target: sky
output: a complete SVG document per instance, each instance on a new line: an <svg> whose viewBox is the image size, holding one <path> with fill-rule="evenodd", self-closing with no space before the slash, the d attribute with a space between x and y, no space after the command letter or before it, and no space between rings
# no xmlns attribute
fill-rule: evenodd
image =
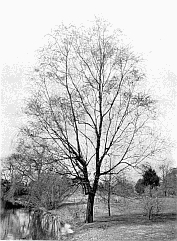
<svg viewBox="0 0 177 241"><path fill-rule="evenodd" d="M175 1L161 1L115 0L104 1L96 0L85 1L53 0L39 0L7 1L0 1L0 32L1 36L0 43L0 70L1 82L0 86L1 90L1 132L0 157L6 156L13 152L14 141L22 122L21 106L24 106L24 99L28 96L29 90L29 81L30 71L37 61L36 52L44 44L47 34L58 25L62 22L66 24L70 23L78 25L85 24L94 19L94 16L103 18L112 24L113 27L121 29L126 37L127 41L132 45L135 52L144 56L147 78L147 87L150 94L158 101L159 117L158 128L163 134L166 139L173 143L174 147L168 156L177 162L177 137L176 133L177 107L177 68L176 64L177 48L177 41L176 28L177 18Z"/></svg>

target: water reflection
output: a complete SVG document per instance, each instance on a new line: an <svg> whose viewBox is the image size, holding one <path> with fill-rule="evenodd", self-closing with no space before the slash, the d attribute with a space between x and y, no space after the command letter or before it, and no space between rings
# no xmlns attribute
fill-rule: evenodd
<svg viewBox="0 0 177 241"><path fill-rule="evenodd" d="M30 231L29 233L30 228L31 214L28 210L22 209L3 209L2 207L1 212L1 240L18 239L30 239Z"/></svg>
<svg viewBox="0 0 177 241"><path fill-rule="evenodd" d="M31 211L22 208L18 209L9 209L5 208L1 210L1 240L28 239L34 240L49 239L60 239L64 235L69 235L73 233L70 225L66 223L62 222L57 214L53 214L43 208L38 208Z"/></svg>

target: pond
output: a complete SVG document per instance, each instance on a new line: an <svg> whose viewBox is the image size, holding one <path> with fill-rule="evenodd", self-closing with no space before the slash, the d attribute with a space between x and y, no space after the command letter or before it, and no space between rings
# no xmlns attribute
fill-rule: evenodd
<svg viewBox="0 0 177 241"><path fill-rule="evenodd" d="M7 209L1 208L1 240L5 240L26 239L31 240L54 239L60 239L61 236L65 235L69 235L73 233L73 231L68 223L62 222L58 214L54 214L43 208L39 208L28 211L30 210L23 208L19 208Z"/></svg>
<svg viewBox="0 0 177 241"><path fill-rule="evenodd" d="M32 216L31 212L29 212L29 210L24 209L20 208L22 209L1 209L1 240L6 240L11 239L9 240L18 239L28 239L30 235L30 224Z"/></svg>

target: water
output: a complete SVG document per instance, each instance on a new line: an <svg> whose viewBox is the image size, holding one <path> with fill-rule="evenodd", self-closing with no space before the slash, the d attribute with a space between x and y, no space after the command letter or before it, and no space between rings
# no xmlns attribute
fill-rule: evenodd
<svg viewBox="0 0 177 241"><path fill-rule="evenodd" d="M57 214L53 214L42 208L39 208L30 212L28 210L20 208L21 209L1 209L1 240L6 240L25 239L32 240L50 239L60 239L61 236L66 235L74 233L70 225L61 221Z"/></svg>
<svg viewBox="0 0 177 241"><path fill-rule="evenodd" d="M5 240L24 239L30 239L30 228L31 214L28 210L22 209L11 209L7 210L3 209L5 210L1 210L1 223L0 221L1 227L1 240Z"/></svg>

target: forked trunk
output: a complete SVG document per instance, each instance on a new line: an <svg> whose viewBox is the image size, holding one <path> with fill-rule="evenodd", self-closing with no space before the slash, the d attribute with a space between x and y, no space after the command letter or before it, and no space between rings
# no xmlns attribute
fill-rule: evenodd
<svg viewBox="0 0 177 241"><path fill-rule="evenodd" d="M93 216L94 214L93 210L94 206L94 202L95 194L91 193L90 193L88 195L87 205L86 216L86 223L92 223L93 221Z"/></svg>

